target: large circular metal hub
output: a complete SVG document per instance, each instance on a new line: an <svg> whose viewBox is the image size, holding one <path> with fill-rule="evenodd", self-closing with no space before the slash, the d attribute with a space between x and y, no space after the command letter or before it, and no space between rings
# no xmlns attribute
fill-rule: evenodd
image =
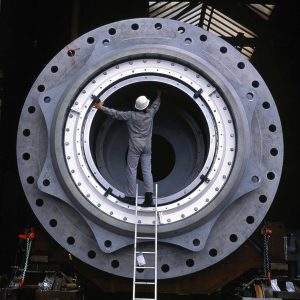
<svg viewBox="0 0 300 300"><path fill-rule="evenodd" d="M154 120L152 165L154 180L158 187L159 246L158 251L158 278L169 278L191 273L212 265L232 252L247 239L263 219L274 197L279 181L282 167L283 149L281 126L275 104L263 80L253 67L238 51L222 40L196 27L170 20L148 18L122 21L104 26L86 34L74 41L54 57L42 72L30 92L24 106L19 126L17 152L21 180L28 200L39 220L58 242L77 257L99 269L122 276L131 277L133 260L133 237L135 218L135 207L122 202L118 198L124 194L126 159L128 148L128 135L125 123L113 120L94 108L91 95L100 96L106 106L121 110L131 110L137 96L144 94L153 101L155 97L155 87L164 90L161 107ZM140 208L138 222L143 233L150 233L155 219L154 208ZM152 278L152 272L146 270L138 275L142 278ZM139 194L143 195L142 175L138 175ZM150 243L142 243L141 248L150 249Z"/></svg>

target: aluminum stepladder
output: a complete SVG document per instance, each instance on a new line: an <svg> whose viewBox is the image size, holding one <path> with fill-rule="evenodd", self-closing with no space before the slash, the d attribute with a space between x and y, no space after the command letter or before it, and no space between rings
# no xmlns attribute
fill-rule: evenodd
<svg viewBox="0 0 300 300"><path fill-rule="evenodd" d="M136 189L135 212L135 222L134 245L134 258L133 281L133 293L132 300L157 300L157 227L158 223L157 206L157 185L155 185L155 196L154 201L155 199L154 220L153 225L148 225L153 227L153 232L152 236L147 235L142 237L138 230L139 225L138 218L138 198L139 200L138 193L138 185ZM153 286L153 298L136 297L136 287L139 285L149 285ZM154 279L150 281L142 281L137 279L136 272L140 269L150 269L153 271ZM154 256L154 265L148 266L149 265L141 266L137 265L137 255L143 254L147 257ZM151 241L154 245L154 251L138 251L138 241L142 241L142 240L146 241L150 243Z"/></svg>

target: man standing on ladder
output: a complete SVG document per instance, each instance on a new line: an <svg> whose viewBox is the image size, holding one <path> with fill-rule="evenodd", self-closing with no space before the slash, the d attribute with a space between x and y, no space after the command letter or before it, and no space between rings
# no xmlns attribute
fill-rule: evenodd
<svg viewBox="0 0 300 300"><path fill-rule="evenodd" d="M129 133L129 147L127 159L127 167L126 171L127 183L125 193L125 197L120 199L123 201L134 206L135 202L136 179L138 162L141 161L141 165L144 183L145 199L141 206L144 207L154 206L153 199L153 180L151 166L151 155L153 120L154 116L159 109L161 98L161 90L157 88L157 97L150 107L149 104L150 100L145 96L140 96L136 99L134 111L120 111L105 107L101 101L95 104L95 108L100 110L117 120L122 120L126 121L127 126Z"/></svg>

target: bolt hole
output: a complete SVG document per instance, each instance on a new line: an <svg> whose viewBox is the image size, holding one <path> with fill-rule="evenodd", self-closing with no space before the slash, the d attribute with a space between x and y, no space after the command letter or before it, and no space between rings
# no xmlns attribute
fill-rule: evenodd
<svg viewBox="0 0 300 300"><path fill-rule="evenodd" d="M51 72L54 73L56 73L58 71L58 67L56 66L52 66L51 68Z"/></svg>
<svg viewBox="0 0 300 300"><path fill-rule="evenodd" d="M203 34L203 35L200 36L200 40L204 42L207 40L207 36Z"/></svg>
<svg viewBox="0 0 300 300"><path fill-rule="evenodd" d="M138 273L143 273L144 271L144 269L142 268L140 268L136 270Z"/></svg>
<svg viewBox="0 0 300 300"><path fill-rule="evenodd" d="M186 265L189 267L193 267L194 265L194 260L190 258L186 260Z"/></svg>
<svg viewBox="0 0 300 300"><path fill-rule="evenodd" d="M249 216L246 218L246 222L249 224L253 224L255 219L254 218L253 216Z"/></svg>
<svg viewBox="0 0 300 300"><path fill-rule="evenodd" d="M73 245L75 242L75 238L71 236L70 235L67 239L67 243L71 245Z"/></svg>
<svg viewBox="0 0 300 300"><path fill-rule="evenodd" d="M89 44L93 44L95 40L93 37L88 37L87 40L88 45Z"/></svg>
<svg viewBox="0 0 300 300"><path fill-rule="evenodd" d="M43 92L45 90L45 86L43 85L39 85L37 88L39 92Z"/></svg>
<svg viewBox="0 0 300 300"><path fill-rule="evenodd" d="M26 152L27 153L23 153L22 158L25 160L29 160L30 158L30 154Z"/></svg>
<svg viewBox="0 0 300 300"><path fill-rule="evenodd" d="M31 114L35 112L36 110L35 106L31 106L29 107L28 108L28 112Z"/></svg>
<svg viewBox="0 0 300 300"><path fill-rule="evenodd" d="M238 239L237 235L235 234L231 234L229 238L231 242L236 242Z"/></svg>
<svg viewBox="0 0 300 300"><path fill-rule="evenodd" d="M192 43L192 39L190 38L186 38L185 40L185 44L190 45Z"/></svg>
<svg viewBox="0 0 300 300"><path fill-rule="evenodd" d="M50 103L51 102L51 98L47 96L47 97L44 98L44 102L46 103Z"/></svg>
<svg viewBox="0 0 300 300"><path fill-rule="evenodd" d="M28 177L27 178L27 183L29 184L33 184L34 182L34 177L30 176Z"/></svg>
<svg viewBox="0 0 300 300"><path fill-rule="evenodd" d="M138 30L139 29L139 25L137 23L133 23L135 24L132 24L131 28L133 29L131 30Z"/></svg>
<svg viewBox="0 0 300 300"><path fill-rule="evenodd" d="M216 249L213 248L209 250L209 254L212 258L213 257L217 256L217 252L218 253Z"/></svg>
<svg viewBox="0 0 300 300"><path fill-rule="evenodd" d="M112 242L110 240L106 240L104 243L104 244L106 248L110 248L112 246Z"/></svg>
<svg viewBox="0 0 300 300"><path fill-rule="evenodd" d="M31 134L30 130L29 129L25 129L24 131L23 129L23 135L27 137Z"/></svg>
<svg viewBox="0 0 300 300"><path fill-rule="evenodd" d="M39 207L43 206L44 202L42 198L41 200L40 198L36 200L36 205Z"/></svg>
<svg viewBox="0 0 300 300"><path fill-rule="evenodd" d="M270 154L273 156L277 156L278 155L278 151L277 148L273 148L270 150Z"/></svg>
<svg viewBox="0 0 300 300"><path fill-rule="evenodd" d="M259 177L257 176L252 176L252 178L251 179L253 183L255 183L259 182Z"/></svg>
<svg viewBox="0 0 300 300"><path fill-rule="evenodd" d="M262 203L266 203L267 201L267 197L264 195L260 195L259 197L259 201Z"/></svg>
<svg viewBox="0 0 300 300"><path fill-rule="evenodd" d="M111 262L111 266L114 268L118 268L119 266L119 261L118 260L114 260Z"/></svg>
<svg viewBox="0 0 300 300"><path fill-rule="evenodd" d="M277 128L276 129L276 125L272 124L269 126L269 131L274 132L275 132Z"/></svg>
<svg viewBox="0 0 300 300"><path fill-rule="evenodd" d="M115 35L116 33L116 29L114 28L110 28L108 31L110 35Z"/></svg>
<svg viewBox="0 0 300 300"><path fill-rule="evenodd" d="M268 102L263 102L262 106L263 106L264 109L269 109L270 107L270 103Z"/></svg>
<svg viewBox="0 0 300 300"><path fill-rule="evenodd" d="M194 247L195 246L199 246L200 244L200 240L198 239L194 239L193 242Z"/></svg>
<svg viewBox="0 0 300 300"><path fill-rule="evenodd" d="M252 100L254 98L254 94L251 92L249 92L249 94L248 92L246 96L248 100Z"/></svg>
<svg viewBox="0 0 300 300"><path fill-rule="evenodd" d="M252 86L255 88L258 88L259 86L259 82L255 80L252 82Z"/></svg>
<svg viewBox="0 0 300 300"><path fill-rule="evenodd" d="M71 57L75 56L75 50L71 49L70 48L67 52L67 54L70 58Z"/></svg>
<svg viewBox="0 0 300 300"><path fill-rule="evenodd" d="M102 40L104 41L102 42L104 46L108 46L110 43L111 42L107 39L104 39L106 40Z"/></svg>
<svg viewBox="0 0 300 300"><path fill-rule="evenodd" d="M178 33L183 34L185 32L185 28L183 27L179 27L178 29Z"/></svg>
<svg viewBox="0 0 300 300"><path fill-rule="evenodd" d="M162 24L160 23L156 23L155 26L156 31L157 30L161 30L162 28Z"/></svg>
<svg viewBox="0 0 300 300"><path fill-rule="evenodd" d="M57 220L55 219L51 219L49 222L50 226L52 227L56 227L57 225Z"/></svg>
<svg viewBox="0 0 300 300"><path fill-rule="evenodd" d="M223 46L220 48L220 52L224 54L227 53L227 48Z"/></svg>
<svg viewBox="0 0 300 300"><path fill-rule="evenodd" d="M267 174L267 178L270 180L274 180L275 178L275 173L271 172L268 172Z"/></svg>
<svg viewBox="0 0 300 300"><path fill-rule="evenodd" d="M245 64L243 62L239 62L237 65L239 69L244 69L245 68Z"/></svg>
<svg viewBox="0 0 300 300"><path fill-rule="evenodd" d="M48 179L44 179L46 180L43 180L43 185L45 186L49 186L50 185L50 181Z"/></svg>
<svg viewBox="0 0 300 300"><path fill-rule="evenodd" d="M165 273L169 272L170 268L168 264L164 264L161 266L161 270Z"/></svg>
<svg viewBox="0 0 300 300"><path fill-rule="evenodd" d="M96 256L96 252L94 250L90 250L88 253L88 257L91 259L94 259Z"/></svg>

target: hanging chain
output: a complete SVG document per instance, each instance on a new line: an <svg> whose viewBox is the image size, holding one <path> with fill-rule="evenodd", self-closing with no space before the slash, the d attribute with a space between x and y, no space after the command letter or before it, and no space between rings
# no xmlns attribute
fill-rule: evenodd
<svg viewBox="0 0 300 300"><path fill-rule="evenodd" d="M265 279L266 277L269 283L271 280L270 264L269 251L269 243L270 237L272 233L272 229L264 225L264 226L261 231L261 232L263 235L263 248L264 266L264 273Z"/></svg>

